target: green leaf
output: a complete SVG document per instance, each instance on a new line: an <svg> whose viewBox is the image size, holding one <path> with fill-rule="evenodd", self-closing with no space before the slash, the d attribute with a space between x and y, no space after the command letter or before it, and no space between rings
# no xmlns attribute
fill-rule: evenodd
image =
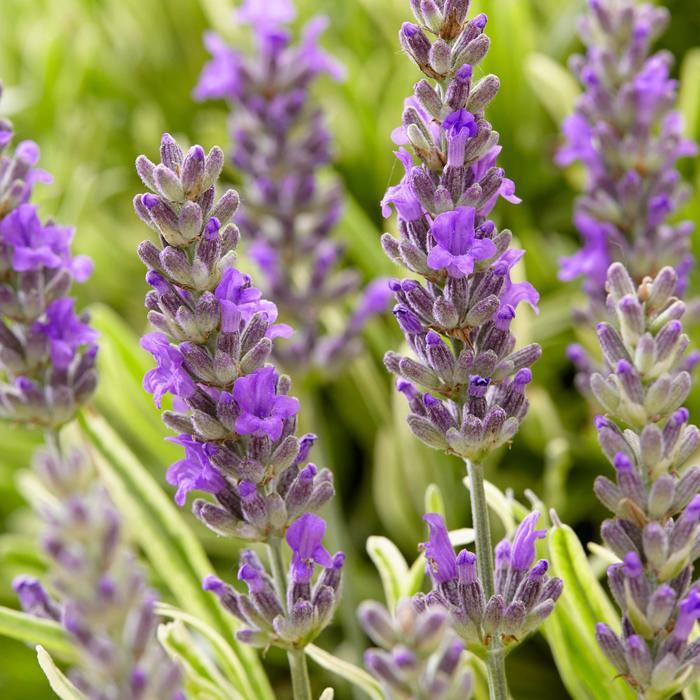
<svg viewBox="0 0 700 700"><path fill-rule="evenodd" d="M377 681L364 670L347 661L340 659L312 644L305 647L305 653L321 667L343 678L361 690L372 700L383 700L383 694Z"/></svg>
<svg viewBox="0 0 700 700"><path fill-rule="evenodd" d="M218 666L233 685L239 689L246 686L246 676L250 669L247 662L243 663L226 640L215 628L198 617L186 611L165 603L160 602L155 605L156 613L164 617L182 622L198 632L207 640L216 659ZM244 694L246 698L256 698L259 697Z"/></svg>
<svg viewBox="0 0 700 700"><path fill-rule="evenodd" d="M534 52L525 57L525 75L530 86L537 97L554 122L558 125L573 111L575 101L580 92L579 86L569 71L559 63L544 53Z"/></svg>
<svg viewBox="0 0 700 700"><path fill-rule="evenodd" d="M390 611L394 610L397 602L401 599L403 591L403 583L408 577L408 566L402 554L393 542L386 537L372 536L367 539L367 551L379 573L382 583L387 604Z"/></svg>
<svg viewBox="0 0 700 700"><path fill-rule="evenodd" d="M319 698L319 700L334 700L334 689L329 687L324 690Z"/></svg>
<svg viewBox="0 0 700 700"><path fill-rule="evenodd" d="M0 606L0 635L50 649L52 653L66 661L75 661L77 657L73 644L62 626L57 622L36 617L23 612Z"/></svg>
<svg viewBox="0 0 700 700"><path fill-rule="evenodd" d="M582 545L571 528L559 522L553 513L554 527L550 530L547 542L552 575L563 579L564 589L554 611L544 624L543 629L563 681L574 700L586 700L594 698L601 700L624 700L635 698L634 694L624 681L618 678L615 670L599 648L594 636L596 623L602 622L619 629L619 617L591 568Z"/></svg>
<svg viewBox="0 0 700 700"><path fill-rule="evenodd" d="M51 688L61 700L87 700L86 696L79 691L55 664L48 652L40 645L36 647L38 663L46 676Z"/></svg>
<svg viewBox="0 0 700 700"><path fill-rule="evenodd" d="M159 625L157 632L158 640L170 655L184 670L184 677L188 698L197 698L203 695L220 700L241 700L242 696L236 690L224 677L210 658L206 655L204 647L193 638L182 621L175 621Z"/></svg>
<svg viewBox="0 0 700 700"><path fill-rule="evenodd" d="M92 458L111 495L125 516L126 522L136 525L133 534L162 579L183 608L217 630L227 641L239 668L247 671L236 674L236 688L247 698L258 700L273 697L269 682L253 649L239 642L233 634L235 623L234 618L225 614L215 597L202 590L200 581L213 570L199 542L180 516L175 507L148 472L139 462L103 418L95 414L82 413L79 419L92 444Z"/></svg>
<svg viewBox="0 0 700 700"><path fill-rule="evenodd" d="M700 681L696 681L683 691L683 696L684 700L700 700Z"/></svg>
<svg viewBox="0 0 700 700"><path fill-rule="evenodd" d="M425 512L429 513L433 512L438 514L445 518L446 516L445 506L441 491L437 484L432 483L427 486L425 497Z"/></svg>
<svg viewBox="0 0 700 700"><path fill-rule="evenodd" d="M700 134L700 48L694 48L687 53L681 67L680 76L679 107L684 120L686 134L695 140Z"/></svg>

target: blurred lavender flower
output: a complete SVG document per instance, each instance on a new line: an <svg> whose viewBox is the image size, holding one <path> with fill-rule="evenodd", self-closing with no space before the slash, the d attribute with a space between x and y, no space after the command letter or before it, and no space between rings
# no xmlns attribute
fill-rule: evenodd
<svg viewBox="0 0 700 700"><path fill-rule="evenodd" d="M466 549L455 555L443 518L435 513L428 513L423 519L428 523L430 534L428 542L421 545L428 563L427 572L433 583L433 590L426 595L420 594L413 600L416 607L429 610L436 606L449 612L453 627L469 648L485 654L496 638L505 647L520 641L539 626L551 613L562 591L562 579L547 577L548 563L545 559L535 562L535 542L546 535L546 530L534 529L540 513L533 512L524 519L517 529L511 541L504 539L495 547L495 592L489 597L485 596L483 584L477 572L477 557Z"/></svg>
<svg viewBox="0 0 700 700"><path fill-rule="evenodd" d="M700 615L700 594L693 578L694 564L700 555L700 467L687 465L700 445L700 430L689 422L689 412L682 406L691 389L690 364L685 354L689 342L680 323L686 306L674 294L678 284L678 275L672 267L662 268L654 280L646 278L638 288L622 264L614 262L607 274L609 321L598 324L598 335L605 360L605 371L592 373L589 386L607 413L595 419L601 447L615 469L615 481L599 475L595 483L595 494L615 516L602 524L601 533L606 546L623 561L607 570L610 589L623 614L621 637L604 624L597 625L596 637L614 667L641 696L664 698L679 692L700 674L700 644L689 639L694 622Z"/></svg>
<svg viewBox="0 0 700 700"><path fill-rule="evenodd" d="M217 534L268 542L281 540L289 524L303 512L317 510L334 495L331 472L305 463L316 436L295 437L299 401L289 396L290 380L266 364L276 338L289 336L293 329L277 322L277 306L264 298L249 277L233 267L239 231L230 221L238 206L238 194L230 189L215 202L215 185L224 164L221 149L213 148L207 156L199 145L184 153L167 133L161 143L161 164L155 165L143 155L137 159L137 169L144 182L155 194L138 195L133 202L138 215L158 233L159 245L146 241L139 246L139 255L149 269L147 280L152 288L146 299L149 320L159 331L145 335L141 345L153 355L158 365L147 373L143 383L159 407L166 394L173 397L173 409L163 412L164 423L181 435L171 439L185 448L185 458L168 469L167 480L177 486L176 503L184 505L188 491L197 490L214 494L216 502L198 499L192 504L195 515Z"/></svg>
<svg viewBox="0 0 700 700"><path fill-rule="evenodd" d="M403 700L407 698L429 697L435 700L468 700L472 696L473 680L468 668L464 644L451 629L447 611L437 606L424 607L405 599L398 602L394 616L381 605L373 601L364 601L358 611L358 616L365 631L379 648L368 649L365 655L365 665L380 682L387 700Z"/></svg>
<svg viewBox="0 0 700 700"><path fill-rule="evenodd" d="M531 345L516 351L510 327L518 304L524 300L535 309L540 296L528 282L511 282L511 271L524 252L510 249L511 231L498 231L488 216L500 197L518 203L513 184L495 164L499 153L498 136L484 116L484 109L498 92L499 80L491 74L473 83L474 68L488 52L489 39L483 32L487 19L483 14L466 21L468 2L450 2L441 10L433 3L424 3L416 14L419 23L438 36L432 44L422 28L406 22L400 31L401 44L426 75L438 83L437 89L424 79L415 85L414 95L406 101L402 126L393 133L397 144L409 144L419 162L402 146L396 154L406 172L400 184L389 188L382 204L384 216L390 216L392 205L398 215L400 238L385 233L381 240L385 251L393 261L425 278L425 285L412 278L390 282L397 302L393 312L416 359L389 352L385 358L386 367L400 377L397 386L410 402L409 424L416 436L428 445L476 461L513 438L528 408L523 391L532 378L529 368L541 354L539 346Z"/></svg>
<svg viewBox="0 0 700 700"><path fill-rule="evenodd" d="M80 658L68 674L76 687L92 700L144 700L185 699L180 689L181 673L177 665L168 658L156 640L155 593L147 588L145 577L133 553L124 542L120 517L103 486L97 482L84 456L78 452L64 458L51 449L37 455L34 471L51 498L36 508L45 525L41 543L50 563L49 584L56 597L52 597L37 579L25 576L16 577L13 585L23 608L28 613L60 622L75 644Z"/></svg>
<svg viewBox="0 0 700 700"><path fill-rule="evenodd" d="M20 142L11 155L5 153L12 139L12 129L8 122L0 121L0 370L0 417L18 423L56 429L73 417L77 408L91 396L96 386L95 358L97 353L96 334L87 324L87 315L76 313L73 300L68 297L73 281L84 282L92 272L92 261L82 256L72 256L70 248L73 229L49 222L41 223L36 206L29 203L33 184L40 182L51 182L49 174L35 168L39 155L39 148L31 141Z"/></svg>
<svg viewBox="0 0 700 700"><path fill-rule="evenodd" d="M242 553L238 579L246 584L249 593L243 595L215 576L207 576L202 586L216 595L225 609L243 622L246 627L236 633L241 641L263 648L273 645L290 650L299 650L315 639L331 620L340 598L341 575L345 556L340 552L331 556L322 545L326 524L320 517L307 512L291 524L287 531L286 540L292 555L285 591L280 590L278 583L270 577L254 552L247 550ZM316 567L320 567L320 572L313 581Z"/></svg>
<svg viewBox="0 0 700 700"><path fill-rule="evenodd" d="M594 305L601 306L605 298L604 285L609 264L620 260L638 284L645 275L654 275L664 264L674 267L679 279L677 293L682 295L686 287L688 274L693 262L689 247L693 224L688 221L672 224L667 220L687 199L690 190L683 183L676 167L677 159L697 153L695 145L683 137L681 117L676 108L677 82L669 77L673 58L666 50L649 55L653 43L666 27L669 17L668 9L629 0L589 0L589 10L580 21L580 34L587 47L587 56L574 56L570 66L585 87L574 112L563 124L566 142L557 155L557 162L563 166L580 160L589 175L586 190L577 202L574 220L583 238L583 247L577 254L562 260L560 276L565 280L585 275L584 287Z"/></svg>
<svg viewBox="0 0 700 700"><path fill-rule="evenodd" d="M344 70L318 46L318 39L328 23L326 17L316 17L307 24L298 43L294 43L287 25L297 14L290 0L247 0L234 16L238 23L251 25L257 46L250 56L230 48L217 34L207 34L204 41L213 58L205 67L195 92L196 99L226 99L231 109L230 129L235 145L231 161L243 175L242 189L244 205L235 218L251 244L249 254L261 270L265 294L279 305L281 313L297 330L294 339L273 351L285 368L334 367L360 350L359 336L368 318L384 311L391 295L385 283L370 285L359 298L352 316L340 334L326 330L322 318L326 309L338 305L358 288L359 281L355 272L338 269L343 247L329 238L341 214L342 194L337 180L325 187L318 178L331 161L330 138L323 113L310 94L317 78L325 73L339 81Z"/></svg>

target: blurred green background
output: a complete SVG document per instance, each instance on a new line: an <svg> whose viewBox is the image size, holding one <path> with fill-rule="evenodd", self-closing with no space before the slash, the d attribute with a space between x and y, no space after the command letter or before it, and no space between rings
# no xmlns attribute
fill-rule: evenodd
<svg viewBox="0 0 700 700"><path fill-rule="evenodd" d="M132 170L136 154L155 155L162 130L191 143L229 145L224 104L195 104L190 95L206 58L201 34L210 27L237 42L231 19L232 2L211 0L1 0L0 5L0 76L6 87L0 113L13 120L18 139L31 138L42 147L42 166L54 174L55 184L38 188L35 195L44 215L77 227L75 247L96 259L96 274L79 292L82 303L95 305L95 320L105 338L98 406L158 479L177 452L161 440L165 434L152 403L140 388L140 376L149 363L138 348L137 337L144 329L144 271L134 248L148 233L132 213L131 199L143 187ZM488 116L502 135L502 163L524 201L517 207L502 202L495 214L527 250L526 273L542 294L541 315L519 318L519 338L541 342L545 357L535 367L531 412L513 447L492 457L488 478L519 496L530 487L577 529L584 542L595 539L603 512L590 493L594 476L607 469L591 431L591 414L574 389L564 347L573 339L569 314L579 299L578 284L563 285L557 281L557 259L577 247L577 235L570 224L572 203L581 173L560 173L551 163L561 120L569 110L578 89L565 70L567 56L578 47L574 22L584 3L577 0L473 0L473 11L488 13L492 49L480 71L498 73L503 87ZM334 470L342 504L345 542L356 562L346 595L350 602L381 594L376 575L363 550L367 535L383 533L394 539L411 560L424 534L420 522L426 485L435 481L446 495L449 525L454 528L469 524L468 493L461 487L461 464L422 448L403 425L403 409L381 364L381 354L401 342L391 320L381 319L367 329L368 352L338 377L297 381L304 425L322 436L315 458ZM328 113L336 144L335 168L347 192L346 215L335 234L347 244L347 264L358 267L366 278L396 273L380 251L379 236L386 229L377 204L387 186L399 179L389 134L400 121L403 100L419 75L398 49L397 30L411 16L406 0L305 0L298 2L301 21L321 11L332 19L324 43L349 69L345 83L322 82L316 95ZM26 467L39 436L3 428L0 481L0 604L15 605L9 583L17 572L40 570L43 565L33 542L34 524L18 488L17 473ZM700 21L698 0L669 0L673 22L662 44L675 54L682 84L681 101L690 136L700 137ZM509 668L513 693L517 698L566 697L544 641L536 636L513 655ZM52 698L31 649L0 639L0 698ZM236 557L228 543L212 539L195 523L212 556L229 575ZM683 215L700 221L700 164L684 162L683 173L696 184L695 195ZM329 650L340 644L351 657L352 630L337 627L320 640ZM283 698L287 692L276 656L267 659ZM350 626L349 607L341 618ZM690 406L697 411L699 391Z"/></svg>

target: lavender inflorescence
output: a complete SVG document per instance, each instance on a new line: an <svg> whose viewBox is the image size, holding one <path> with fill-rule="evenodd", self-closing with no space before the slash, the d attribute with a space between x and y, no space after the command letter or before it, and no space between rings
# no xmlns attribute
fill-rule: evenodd
<svg viewBox="0 0 700 700"><path fill-rule="evenodd" d="M318 47L318 39L328 23L326 17L315 17L306 26L298 43L294 43L287 25L297 14L290 0L277 0L273 7L260 0L247 0L236 14L238 22L252 27L257 46L251 56L234 49L210 32L204 41L213 57L204 70L194 94L198 99L225 98L231 109L230 130L235 144L231 161L242 175L243 204L235 219L250 243L249 256L261 268L264 295L278 303L282 316L297 328L293 339L273 351L283 366L291 368L331 367L356 354L361 346L358 338L367 319L385 309L390 296L384 281L370 284L359 299L355 309L340 333L325 332L322 317L325 309L337 304L357 290L360 278L353 270L338 270L344 247L330 237L342 211L342 192L337 180L325 187L318 177L331 161L330 137L322 110L314 103L311 91L317 78L325 73L338 80L344 75L341 67Z"/></svg>
<svg viewBox="0 0 700 700"><path fill-rule="evenodd" d="M378 647L367 650L364 657L365 665L380 682L386 698L390 700L407 700L411 698L428 697L438 700L468 700L472 695L473 679L468 667L464 644L451 629L448 611L437 606L424 607L409 599L403 599L398 602L393 616L385 607L375 601L364 601L357 612L364 630Z"/></svg>
<svg viewBox="0 0 700 700"><path fill-rule="evenodd" d="M580 160L587 172L586 190L577 202L574 221L583 239L583 247L578 253L562 261L561 277L566 280L585 275L584 285L594 307L601 307L605 299L605 279L611 262L621 261L637 283L667 265L675 268L678 278L678 294L684 293L693 259L690 250L690 236L694 227L690 220L670 224L668 220L687 199L689 192L676 167L677 159L697 153L695 145L683 137L681 117L676 107L677 82L671 78L672 56L666 50L651 54L653 43L666 27L669 17L668 9L629 0L589 0L589 10L580 20L580 34L587 48L586 56L573 56L571 66L584 88L573 113L564 124L566 142L556 157L561 166Z"/></svg>
<svg viewBox="0 0 700 700"><path fill-rule="evenodd" d="M390 215L392 205L398 214L399 239L385 233L381 240L385 251L393 261L425 279L424 284L412 278L390 282L397 302L393 312L416 358L387 353L384 364L399 377L397 388L406 395L410 406L409 425L417 437L429 445L477 462L514 436L529 406L523 392L531 379L530 366L540 357L540 347L534 344L515 350L515 339L510 329L517 305L526 300L534 309L540 296L528 282L512 282L510 273L524 252L510 248L512 232L498 229L488 216L500 197L518 203L513 184L496 164L499 137L483 113L498 91L499 80L490 74L474 82L474 69L488 52L489 40L484 31L486 16L482 14L467 21L468 1L456 0L439 5L432 2L411 4L421 27L405 22L399 35L403 48L433 83L422 79L405 105L402 126L393 134L397 144L409 144L419 162L402 146L396 154L406 170L401 183L389 189L382 203L385 217Z"/></svg>
<svg viewBox="0 0 700 700"><path fill-rule="evenodd" d="M199 499L194 502L194 513L214 532L251 541L281 540L290 522L304 512L318 509L334 495L331 473L312 464L303 465L316 438L312 433L297 439L295 432L299 401L289 395L291 381L268 364L274 338L291 335L291 327L276 323L277 309L252 284L251 278L233 267L239 230L231 221L239 202L237 193L230 189L215 202L215 185L223 166L223 153L216 147L207 155L196 145L185 154L167 133L161 143L161 164L155 165L143 155L137 161L137 170L153 194L138 195L134 201L137 214L158 233L158 245L145 240L138 253L149 269L147 280L152 288L146 299L148 318L159 331L146 335L142 342L159 364L145 376L144 384L159 406L164 395L173 395L173 409L162 414L166 425L181 435L171 439L185 448L185 458L169 468L167 479L177 486L176 502L183 506L188 492L194 489L214 494L216 502Z"/></svg>
<svg viewBox="0 0 700 700"><path fill-rule="evenodd" d="M181 675L179 667L165 655L156 638L155 593L147 587L145 576L132 552L124 541L121 518L105 489L96 479L84 455L79 452L63 457L56 450L47 450L36 455L35 472L48 495L36 508L43 522L42 546L49 561L49 593L38 579L26 576L15 578L14 586L24 610L30 614L59 622L72 640L78 653L78 660L69 672L70 680L91 700L138 700L185 699L180 689Z"/></svg>
<svg viewBox="0 0 700 700"><path fill-rule="evenodd" d="M96 386L95 362L97 353L96 332L87 325L87 315L75 313L74 300L68 297L73 281L84 282L92 272L92 261L82 256L73 256L70 249L73 230L50 221L42 224L36 206L29 202L34 184L52 181L47 173L35 167L39 157L38 145L30 141L20 142L12 153L8 152L13 133L9 122L0 122L0 417L15 423L51 429L56 429L73 417L77 408L91 396Z"/></svg>
<svg viewBox="0 0 700 700"><path fill-rule="evenodd" d="M693 566L700 554L700 467L687 465L700 445L700 430L689 422L689 412L683 406L692 385L685 354L689 342L680 322L686 306L674 295L679 279L673 267L662 268L654 279L647 278L637 287L623 265L615 262L610 268L607 281L610 321L598 325L598 334L606 365L605 372L591 374L591 389L607 413L595 420L602 449L616 470L614 481L600 475L595 482L595 494L615 516L602 524L601 533L605 544L623 561L608 568L610 590L623 613L621 637L601 623L595 633L602 648L619 673L644 697L667 697L679 691L697 675L700 668L700 645L689 638L694 621L700 617L700 594L697 581L693 581Z"/></svg>
<svg viewBox="0 0 700 700"><path fill-rule="evenodd" d="M287 649L302 649L315 638L330 622L339 601L344 554L339 552L332 556L322 545L326 524L320 517L308 512L290 525L285 536L292 555L285 591L279 590L278 584L267 573L254 551L245 550L241 555L238 579L246 584L249 593L243 595L214 575L204 579L203 587L217 595L223 607L245 624L245 628L236 633L239 640L257 647L266 648L272 645ZM317 567L321 570L313 579Z"/></svg>
<svg viewBox="0 0 700 700"><path fill-rule="evenodd" d="M489 598L485 596L483 585L477 573L477 556L465 548L455 555L443 518L435 513L429 513L424 518L429 525L430 535L428 542L421 545L428 563L426 568L433 585L432 592L415 596L414 605L422 609L442 608L449 613L453 628L469 649L483 655L490 649L495 638L504 647L520 642L550 615L562 591L562 579L547 577L548 563L545 559L535 561L536 541L546 536L546 530L534 529L540 513L533 512L522 521L511 540L504 539L495 547L495 569L494 592Z"/></svg>

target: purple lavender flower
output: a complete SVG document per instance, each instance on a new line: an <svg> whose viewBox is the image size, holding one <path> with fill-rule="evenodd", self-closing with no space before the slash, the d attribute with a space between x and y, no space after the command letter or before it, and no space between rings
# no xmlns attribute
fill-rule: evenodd
<svg viewBox="0 0 700 700"><path fill-rule="evenodd" d="M177 487L176 502L184 506L188 492L195 490L213 494L216 502L198 499L193 504L195 515L218 534L259 541L281 540L289 524L302 512L317 510L334 495L331 473L305 464L313 439L294 436L299 402L289 395L291 381L267 363L275 341L292 333L291 327L277 323L277 309L253 284L251 278L233 267L238 230L230 221L238 206L238 195L231 189L215 200L215 184L223 166L223 154L216 147L207 154L197 145L186 154L166 133L161 142L161 164L156 165L141 155L136 168L147 186L156 194L137 195L134 203L137 214L159 234L161 248L147 241L140 245L138 253L149 269L147 280L151 288L146 300L150 321L159 331L145 335L141 345L153 355L158 365L144 376L144 385L160 408L165 395L173 396L172 409L163 413L164 422L180 436L173 441L185 448L185 458L172 465L167 474L168 482Z"/></svg>
<svg viewBox="0 0 700 700"><path fill-rule="evenodd" d="M436 700L470 700L473 688L473 679L465 664L464 644L450 628L448 613L437 606L420 609L410 600L405 599L398 602L394 615L381 605L373 601L364 601L357 612L363 628L378 648L367 649L364 659L366 668L381 682L384 696L390 700L398 700L408 695L418 697L424 692Z"/></svg>
<svg viewBox="0 0 700 700"><path fill-rule="evenodd" d="M394 312L415 357L404 357L390 351L384 359L389 370L427 392L421 402L412 400L408 423L417 437L430 446L476 461L514 436L528 408L523 391L531 375L520 372L537 360L541 349L534 344L516 351L510 326L521 301L536 309L539 295L529 282L513 282L510 274L524 252L510 249L511 232L498 230L488 216L500 197L517 203L513 184L495 164L499 152L498 135L485 118L484 109L497 93L499 80L493 75L473 83L474 69L488 49L484 15L466 20L466 2L437 14L427 5L414 8L418 21L438 36L432 44L420 26L404 24L401 34L402 46L427 76L437 82L437 88L424 79L415 85L414 95L405 102L402 127L394 133L395 142L411 146L412 154L402 146L396 154L406 171L399 185L391 186L382 202L383 215L390 216L392 205L398 216L400 239L385 234L382 238L383 249L392 260L426 279L426 285L409 278L390 283L397 302Z"/></svg>
<svg viewBox="0 0 700 700"><path fill-rule="evenodd" d="M57 599L52 598L39 580L26 576L16 578L13 585L22 607L27 613L59 622L72 640L79 658L69 672L70 680L89 698L135 697L134 679L139 678L138 698L182 700L180 668L163 652L156 637L155 593L147 588L145 575L123 538L121 518L103 486L95 480L95 475L82 454L76 453L64 458L48 450L37 454L35 471L43 486L53 497L37 511L43 522L42 544L49 562L49 580Z"/></svg>
<svg viewBox="0 0 700 700"><path fill-rule="evenodd" d="M12 131L7 122L0 122L0 369L0 416L12 422L56 429L72 418L80 405L90 398L96 386L95 362L97 353L96 334L87 324L87 316L76 314L73 300L68 297L73 281L84 282L92 271L92 261L82 256L72 257L70 247L74 230L50 222L42 224L35 206L28 203L34 183L51 181L47 174L35 168L39 155L37 145L27 141L18 144L12 157L3 153L11 141Z"/></svg>
<svg viewBox="0 0 700 700"><path fill-rule="evenodd" d="M533 529L540 513L534 512L526 517L518 527L511 541L503 540L496 546L495 555L496 566L494 595L485 597L483 584L477 572L477 557L466 549L455 554L443 518L434 513L425 514L424 519L429 525L429 540L420 546L427 560L426 570L433 583L433 590L428 594L418 594L413 603L420 609L442 608L449 613L453 628L471 649L480 648L486 653L492 645L494 637L505 646L521 641L524 636L535 630L552 611L562 589L561 579L546 577L548 566L546 559L535 562L535 541L545 536L547 531Z"/></svg>
<svg viewBox="0 0 700 700"><path fill-rule="evenodd" d="M609 265L615 261L622 261L637 284L666 265L674 267L679 277L678 293L683 294L692 262L688 241L693 228L692 222L668 223L669 218L686 200L689 192L676 169L676 160L696 154L696 146L683 137L681 119L676 107L677 82L669 77L673 57L665 51L650 55L651 47L669 21L668 9L626 0L590 0L590 11L581 19L580 32L587 49L586 56L574 56L571 63L584 88L573 113L563 125L566 142L557 155L557 163L563 167L575 161L581 161L589 174L586 190L577 202L574 221L583 239L583 249L562 261L560 277L567 280L584 275L584 287L595 305L600 306L605 298L604 286Z"/></svg>
<svg viewBox="0 0 700 700"><path fill-rule="evenodd" d="M672 267L663 267L654 279L646 278L638 287L622 264L616 262L608 269L607 282L609 319L597 325L598 336L605 364L600 368L591 367L590 389L607 414L595 420L601 447L615 469L615 481L600 475L595 482L595 494L614 515L601 526L602 539L611 551L623 561L607 570L610 589L623 614L622 639L604 624L596 628L597 641L615 668L640 695L666 697L681 691L692 679L692 671L698 664L700 649L688 641L698 595L691 583L700 533L700 468L688 464L700 444L700 430L689 423L690 413L682 406L692 386L685 355L689 342L680 322L686 305L674 295L679 277Z"/></svg>
<svg viewBox="0 0 700 700"><path fill-rule="evenodd" d="M273 441L279 440L286 420L296 415L299 410L299 401L295 398L277 394L277 386L279 378L274 367L269 366L258 370L249 375L240 377L235 381L233 389L233 396L241 412L235 422L236 431L241 435L251 435L261 437L266 435Z"/></svg>
<svg viewBox="0 0 700 700"><path fill-rule="evenodd" d="M431 249L427 257L427 265L434 270L446 270L449 277L460 278L469 276L473 271L476 260L486 260L493 257L497 253L496 248L492 241L488 239L476 240L474 231L475 209L470 207L462 207L457 210L438 215L433 221L430 232L435 244Z"/></svg>
<svg viewBox="0 0 700 700"><path fill-rule="evenodd" d="M320 517L307 513L290 525L287 531L287 541L293 553L285 600L280 599L281 590L269 575L256 555L250 550L242 551L238 579L248 587L247 595L239 593L231 586L215 576L207 576L203 582L203 588L214 593L226 610L241 620L247 626L236 634L240 640L258 647L273 645L290 650L300 649L307 645L329 624L341 596L341 573L345 556L340 552L331 556L321 544L327 526ZM321 569L313 583L317 566Z"/></svg>
<svg viewBox="0 0 700 700"><path fill-rule="evenodd" d="M322 320L324 309L342 304L357 290L359 281L355 272L338 270L343 248L329 238L341 215L341 192L337 179L329 186L321 185L319 176L331 160L330 138L322 112L314 103L310 92L316 80L325 73L339 81L344 70L317 45L328 20L317 16L306 25L298 42L294 44L288 25L296 16L293 4L287 0L247 0L235 14L237 22L250 25L256 40L255 52L250 56L233 49L213 33L205 36L205 43L213 58L204 69L194 95L199 99L226 99L231 109L230 129L234 146L232 161L243 176L244 206L235 217L246 238L250 240L249 255L259 267L265 295L279 305L281 316L298 330L292 340L274 348L274 353L284 367L305 371L314 366L326 370L337 366L360 351L359 337L367 320L386 309L389 295L381 297L374 288L370 305L362 295L342 332L329 332Z"/></svg>

